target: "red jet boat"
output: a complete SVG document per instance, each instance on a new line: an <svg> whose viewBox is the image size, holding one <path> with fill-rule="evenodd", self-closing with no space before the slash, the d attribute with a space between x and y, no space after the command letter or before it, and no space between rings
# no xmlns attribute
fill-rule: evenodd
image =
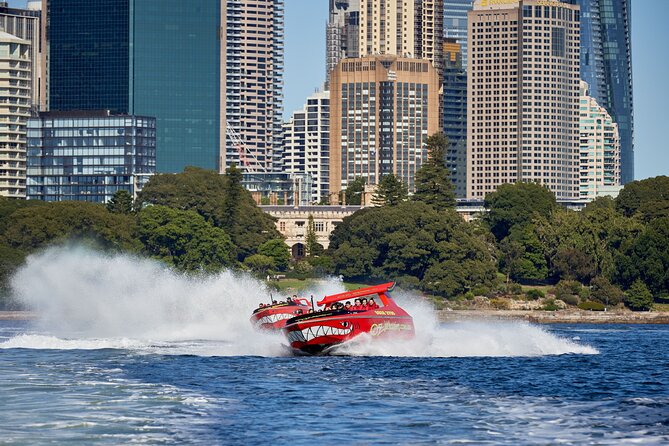
<svg viewBox="0 0 669 446"><path fill-rule="evenodd" d="M285 325L287 320L307 312L311 307L308 301L302 298L298 298L288 302L283 302L274 304L270 304L257 309L253 313L250 319L251 323L256 327L261 329L276 330L282 329Z"/></svg>
<svg viewBox="0 0 669 446"><path fill-rule="evenodd" d="M412 339L415 334L413 319L408 313L396 304L389 294L395 284L391 282L384 284L360 289L339 294L327 296L318 302L318 306L328 306L341 301L348 301L358 298L371 297L380 302L379 308L353 311L341 309L327 310L299 315L287 321L283 329L292 348L304 353L315 354L326 352L334 346L349 340L363 333L367 333L374 338Z"/></svg>

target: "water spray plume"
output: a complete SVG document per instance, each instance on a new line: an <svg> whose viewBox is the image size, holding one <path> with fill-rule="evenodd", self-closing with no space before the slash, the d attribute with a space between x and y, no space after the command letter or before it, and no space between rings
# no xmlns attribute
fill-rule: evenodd
<svg viewBox="0 0 669 446"><path fill-rule="evenodd" d="M124 254L105 254L81 247L51 248L28 258L26 265L17 272L12 281L12 286L17 298L38 315L34 333L23 334L0 344L1 348L48 348L71 349L117 348L160 353L224 356L231 355L251 355L274 356L286 354L283 335L255 331L248 320L250 315L260 302L269 302L269 291L263 283L246 274L237 274L227 271L215 276L192 277L176 273L157 262ZM363 336L336 349L335 353L355 355L413 356L519 356L576 353L598 353L593 349L555 336L534 325L522 322L473 322L440 324L432 307L422 299L407 293L395 292L394 297L413 317L417 328L415 340L407 342L382 342ZM332 278L303 293L307 297L312 294L317 298L345 290L341 282Z"/></svg>

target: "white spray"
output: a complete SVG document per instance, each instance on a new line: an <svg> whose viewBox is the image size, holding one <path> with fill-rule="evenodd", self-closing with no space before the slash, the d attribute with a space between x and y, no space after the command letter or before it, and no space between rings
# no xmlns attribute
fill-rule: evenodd
<svg viewBox="0 0 669 446"><path fill-rule="evenodd" d="M0 348L42 348L75 349L117 348L158 353L213 355L251 355L274 356L286 354L282 334L261 333L253 329L248 318L258 303L269 301L269 291L265 285L248 275L225 272L218 275L195 278L179 274L154 261L123 254L105 254L80 247L50 248L29 258L26 265L11 280L16 297L38 314L35 332L18 336L0 344ZM433 310L423 299L395 293L401 304L414 318L417 336L413 341L404 343L374 342L365 336L338 349L338 353L357 355L427 356L516 356L575 353L597 353L594 349L555 336L531 324L483 322L439 324ZM342 283L332 278L304 294L316 297L343 291Z"/></svg>

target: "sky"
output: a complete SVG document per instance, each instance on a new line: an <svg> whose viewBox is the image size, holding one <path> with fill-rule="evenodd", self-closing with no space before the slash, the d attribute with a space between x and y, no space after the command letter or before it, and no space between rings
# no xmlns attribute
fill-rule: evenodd
<svg viewBox="0 0 669 446"><path fill-rule="evenodd" d="M666 23L669 12L669 0L632 0L632 47L635 135L635 179L642 179L659 175L669 175L669 112L669 60L667 48L669 44L669 27ZM328 13L328 0L285 0L285 53L284 90L284 118L288 119L292 113L302 107L308 95L321 88L325 78L325 29ZM25 0L11 0L10 6L25 7Z"/></svg>

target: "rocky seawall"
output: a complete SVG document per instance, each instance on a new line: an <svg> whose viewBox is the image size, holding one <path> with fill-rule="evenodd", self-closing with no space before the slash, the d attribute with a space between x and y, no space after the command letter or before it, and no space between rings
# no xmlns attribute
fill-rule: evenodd
<svg viewBox="0 0 669 446"><path fill-rule="evenodd" d="M669 312L648 312L614 311L601 312L595 311L544 311L522 310L438 310L439 321L446 322L458 320L484 319L519 320L525 320L536 323L579 323L602 324L669 324Z"/></svg>

